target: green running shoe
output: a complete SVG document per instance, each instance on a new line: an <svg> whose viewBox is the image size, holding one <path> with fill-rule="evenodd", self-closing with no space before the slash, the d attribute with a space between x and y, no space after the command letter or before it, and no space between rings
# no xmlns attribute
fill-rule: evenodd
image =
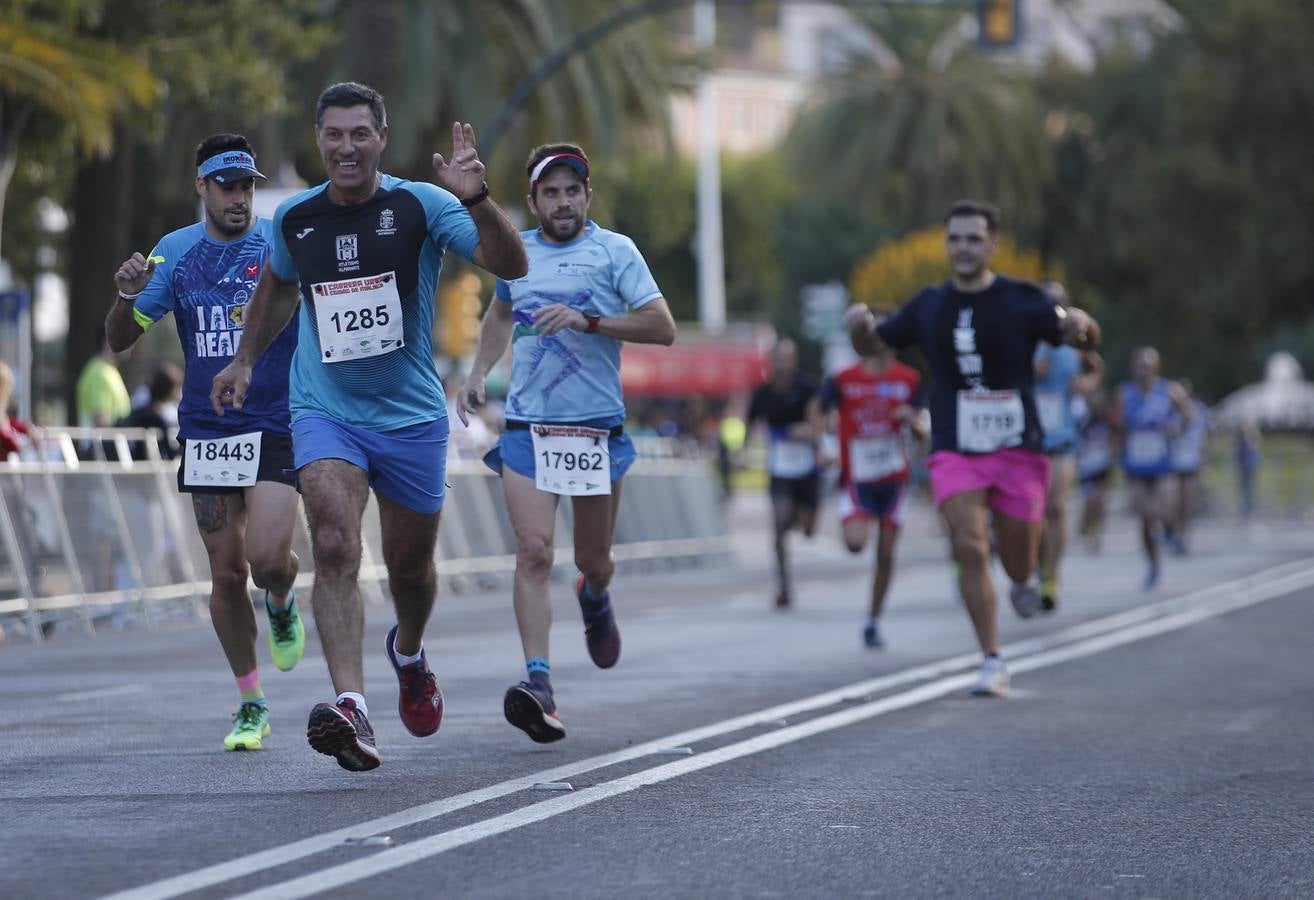
<svg viewBox="0 0 1314 900"><path fill-rule="evenodd" d="M262 750L262 739L271 733L268 707L263 703L243 702L234 718L234 726L224 740L224 746L227 751L242 750Z"/></svg>
<svg viewBox="0 0 1314 900"><path fill-rule="evenodd" d="M269 638L270 651L276 667L282 671L291 671L303 656L305 647L305 627L297 609L294 591L290 592L288 604L284 611L276 611L270 606L268 590L265 594L265 603L270 625Z"/></svg>

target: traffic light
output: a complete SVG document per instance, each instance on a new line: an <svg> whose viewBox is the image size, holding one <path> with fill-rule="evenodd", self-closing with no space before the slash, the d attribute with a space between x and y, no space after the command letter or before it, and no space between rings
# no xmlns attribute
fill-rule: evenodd
<svg viewBox="0 0 1314 900"><path fill-rule="evenodd" d="M994 48L1013 46L1019 41L1022 32L1021 9L1022 0L978 0L978 22L979 30L978 41L981 46Z"/></svg>
<svg viewBox="0 0 1314 900"><path fill-rule="evenodd" d="M452 278L440 291L440 301L443 317L441 325L441 352L452 359L462 358L473 352L478 342L480 325L482 281L472 272L466 271Z"/></svg>

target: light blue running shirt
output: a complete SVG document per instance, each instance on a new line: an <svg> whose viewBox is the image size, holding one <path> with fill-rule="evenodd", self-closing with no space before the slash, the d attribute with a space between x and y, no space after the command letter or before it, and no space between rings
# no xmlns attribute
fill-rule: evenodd
<svg viewBox="0 0 1314 900"><path fill-rule="evenodd" d="M546 338L539 335L532 315L539 309L559 302L590 316L619 317L662 296L642 255L629 237L601 228L590 220L577 238L566 244L549 243L536 229L521 233L529 259L528 273L524 278L496 283L496 299L512 306L514 325L512 340L513 362L506 416L519 422L572 423L603 419L622 421L625 413L621 389L620 360L622 341L599 334L588 334L568 329Z"/></svg>
<svg viewBox="0 0 1314 900"><path fill-rule="evenodd" d="M1052 346L1042 343L1037 347L1035 361L1050 360L1047 376L1037 376L1035 382L1037 411L1045 434L1044 449L1047 453L1065 453L1073 450L1078 440L1078 424L1073 409L1072 383L1080 373L1081 353L1069 345Z"/></svg>

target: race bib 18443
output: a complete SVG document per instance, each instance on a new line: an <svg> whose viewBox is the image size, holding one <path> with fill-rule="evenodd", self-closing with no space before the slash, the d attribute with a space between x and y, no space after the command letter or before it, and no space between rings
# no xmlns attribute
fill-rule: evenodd
<svg viewBox="0 0 1314 900"><path fill-rule="evenodd" d="M313 284L314 299L322 362L329 363L363 359L392 352L404 345L403 318L395 271L380 275Z"/></svg>
<svg viewBox="0 0 1314 900"><path fill-rule="evenodd" d="M185 485L201 487L248 487L256 483L260 460L262 432L253 432L224 438L187 440L183 463L184 468L183 479Z"/></svg>
<svg viewBox="0 0 1314 900"><path fill-rule="evenodd" d="M957 415L958 448L966 452L987 453L1021 444L1025 426L1025 415L1021 396L1017 390L1003 391L962 391L958 392Z"/></svg>
<svg viewBox="0 0 1314 900"><path fill-rule="evenodd" d="M607 495L611 494L611 471L608 430L568 425L535 424L530 427L534 448L536 486L540 491L567 496L586 496Z"/></svg>

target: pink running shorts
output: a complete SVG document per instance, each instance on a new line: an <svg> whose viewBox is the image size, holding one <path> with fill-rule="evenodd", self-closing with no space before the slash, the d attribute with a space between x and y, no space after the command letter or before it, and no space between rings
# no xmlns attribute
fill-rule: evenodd
<svg viewBox="0 0 1314 900"><path fill-rule="evenodd" d="M942 450L931 454L926 461L937 506L941 505L952 496L974 490L987 490L987 507L1008 517L1025 521L1038 521L1043 518L1051 465L1049 457L1042 453L1016 448L1009 448L985 454L966 454Z"/></svg>

